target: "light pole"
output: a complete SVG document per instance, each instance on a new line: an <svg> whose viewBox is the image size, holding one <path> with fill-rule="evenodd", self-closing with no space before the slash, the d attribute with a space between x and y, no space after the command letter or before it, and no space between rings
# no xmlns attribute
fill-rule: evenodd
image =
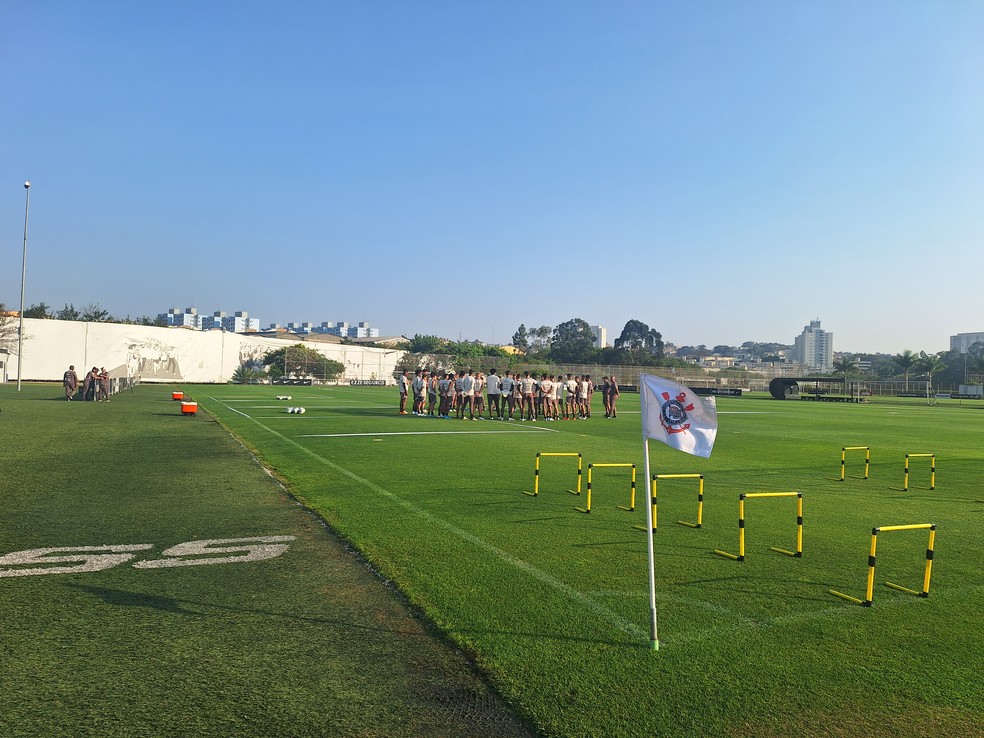
<svg viewBox="0 0 984 738"><path fill-rule="evenodd" d="M22 274L20 296L19 327L18 332L18 366L17 391L21 391L21 382L23 358L22 350L23 338L23 324L26 270L27 241L31 182L28 179L24 184L26 194L22 266Z"/></svg>

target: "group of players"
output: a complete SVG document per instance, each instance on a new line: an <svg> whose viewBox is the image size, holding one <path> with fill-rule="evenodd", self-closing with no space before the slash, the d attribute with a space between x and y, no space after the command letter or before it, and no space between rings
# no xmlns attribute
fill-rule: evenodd
<svg viewBox="0 0 984 738"><path fill-rule="evenodd" d="M398 380L400 395L400 414L405 416L408 398L412 396L412 415L449 419L453 414L458 419L483 420L487 409L489 420L551 421L590 419L595 386L589 375L542 375L539 379L528 371L523 375L506 371L501 378L494 368L487 374L473 370L443 373L417 369L412 379L405 369ZM605 376L601 387L606 418L616 418L619 388L614 376Z"/></svg>
<svg viewBox="0 0 984 738"><path fill-rule="evenodd" d="M79 397L82 401L93 400L100 402L110 402L110 376L108 371L104 368L93 367L85 376ZM79 391L79 378L72 364L63 376L63 384L66 400L70 401L74 399Z"/></svg>

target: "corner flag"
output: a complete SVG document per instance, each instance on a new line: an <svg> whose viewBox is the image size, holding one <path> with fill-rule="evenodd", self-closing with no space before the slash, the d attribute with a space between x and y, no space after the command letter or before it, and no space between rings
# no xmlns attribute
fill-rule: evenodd
<svg viewBox="0 0 984 738"><path fill-rule="evenodd" d="M717 417L715 397L702 398L684 386L658 376L641 374L640 383L645 476L646 481L651 480L649 450L649 439L655 439L671 447L692 455L708 458L711 453L717 433ZM647 541L649 572L650 644L652 650L659 650L657 620L655 574L655 556L653 538L654 526L653 505L647 505Z"/></svg>
<svg viewBox="0 0 984 738"><path fill-rule="evenodd" d="M710 456L717 433L717 417L715 397L702 398L686 387L670 380L642 373L640 384L643 434L647 438L654 439L683 452L706 458Z"/></svg>

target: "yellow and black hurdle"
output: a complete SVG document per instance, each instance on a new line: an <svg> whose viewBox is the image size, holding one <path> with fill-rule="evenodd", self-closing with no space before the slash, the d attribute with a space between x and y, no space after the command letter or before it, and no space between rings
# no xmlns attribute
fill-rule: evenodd
<svg viewBox="0 0 984 738"><path fill-rule="evenodd" d="M593 469L598 468L631 468L631 488L630 507L626 507L619 505L617 507L624 510L634 511L636 491L636 465L633 463L599 463L594 464L588 464L587 470L586 501L586 506L583 508L575 508L580 512L591 513L592 475Z"/></svg>
<svg viewBox="0 0 984 738"><path fill-rule="evenodd" d="M930 490L935 489L935 475L936 467L935 454L931 453L927 453L909 454L905 454L904 469L904 478L903 491L907 491L909 486L909 475L910 465L909 467L910 458L930 458Z"/></svg>
<svg viewBox="0 0 984 738"><path fill-rule="evenodd" d="M845 481L845 472L847 452L865 450L865 466L863 479L869 479L870 463L870 448L866 446L853 446L851 447L843 447L842 450L841 459L840 480L841 482Z"/></svg>
<svg viewBox="0 0 984 738"><path fill-rule="evenodd" d="M580 495L581 491L582 469L583 459L581 453L575 452L538 452L535 459L534 478L534 491L531 493L525 492L529 496L538 496L540 473L540 461L541 457L577 457L577 482L576 491L572 490L566 490L573 494Z"/></svg>
<svg viewBox="0 0 984 738"><path fill-rule="evenodd" d="M868 562L868 570L865 599L859 599L832 589L827 591L831 594L864 607L871 607L873 599L876 559L877 537L880 532L927 529L929 533L922 590L918 591L901 585L886 581L884 585L893 589L925 598L929 596L929 592L937 524L919 524L884 526L876 527L872 529Z"/></svg>
<svg viewBox="0 0 984 738"><path fill-rule="evenodd" d="M691 479L698 479L698 497L697 518L696 522L677 520L678 524L694 528L702 528L702 514L704 495L704 475L700 474L657 474L652 476L651 483L652 529L655 533L657 526L657 504L658 480ZM634 528L645 531L645 526L634 526Z"/></svg>
<svg viewBox="0 0 984 738"><path fill-rule="evenodd" d="M744 493L739 496L739 551L737 555L721 550L715 550L714 553L738 561L745 561L745 514L744 507L746 499L758 498L797 497L797 515L796 522L797 526L796 547L795 551L770 546L770 550L801 559L803 547L803 493L793 491L786 492Z"/></svg>

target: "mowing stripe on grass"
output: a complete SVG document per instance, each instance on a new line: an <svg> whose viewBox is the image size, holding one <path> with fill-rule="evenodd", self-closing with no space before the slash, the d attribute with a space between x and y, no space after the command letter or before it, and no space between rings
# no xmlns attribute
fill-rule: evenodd
<svg viewBox="0 0 984 738"><path fill-rule="evenodd" d="M648 632L642 627L623 618L578 590L526 561L515 556L431 513L390 491L325 458L312 450L261 423L257 419L249 418L254 423L312 458L399 505L408 511L444 529L459 538L495 556L500 560L517 568L587 608L619 630L632 637L644 642L648 637ZM214 401L224 404L212 397Z"/></svg>

